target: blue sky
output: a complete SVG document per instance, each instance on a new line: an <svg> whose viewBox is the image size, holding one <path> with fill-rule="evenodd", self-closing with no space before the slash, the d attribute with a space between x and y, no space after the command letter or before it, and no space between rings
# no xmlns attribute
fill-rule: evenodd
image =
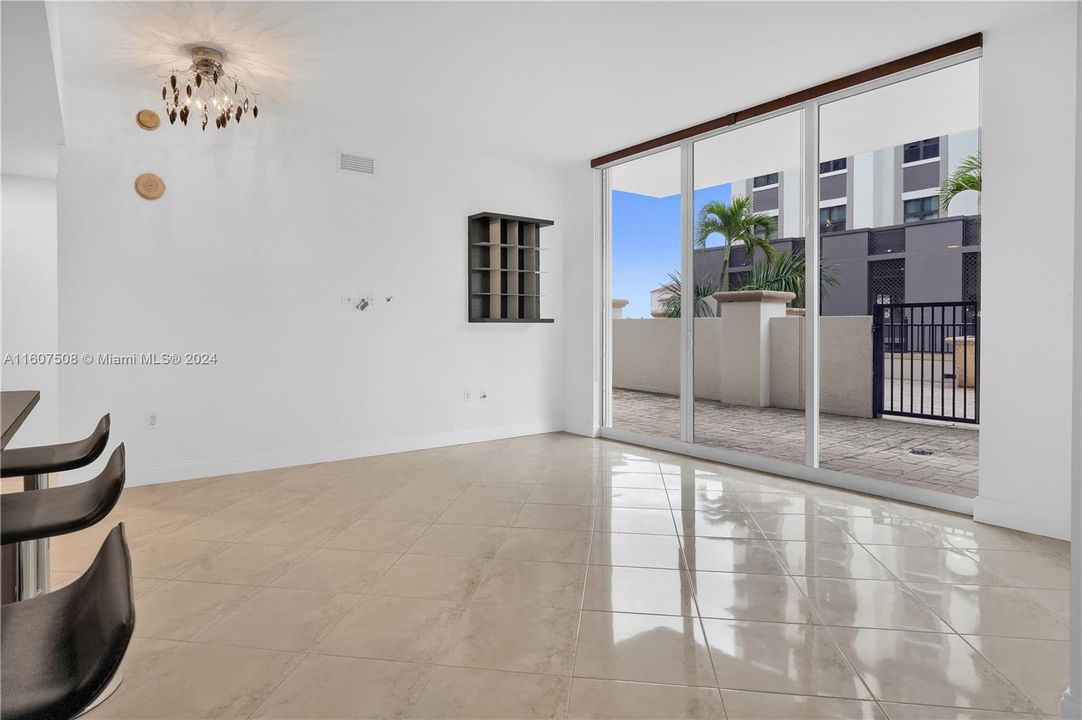
<svg viewBox="0 0 1082 720"><path fill-rule="evenodd" d="M624 310L624 318L650 317L649 295L652 290L669 281L668 272L678 273L680 266L680 194L660 198L621 191L612 191L612 298L626 299L630 302ZM695 213L707 202L713 200L731 201L731 184L723 184L694 191ZM709 245L724 244L723 238L718 236Z"/></svg>

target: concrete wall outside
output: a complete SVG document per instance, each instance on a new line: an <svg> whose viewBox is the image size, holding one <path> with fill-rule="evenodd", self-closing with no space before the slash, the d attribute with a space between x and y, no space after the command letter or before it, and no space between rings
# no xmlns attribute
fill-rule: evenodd
<svg viewBox="0 0 1082 720"><path fill-rule="evenodd" d="M872 402L872 361L871 318L867 316L821 317L821 409L826 413L871 418ZM612 356L613 387L673 395L680 392L680 320L675 318L616 320L612 322ZM802 410L804 406L803 364L804 360L803 317L770 317L769 324L770 383L770 406ZM722 344L722 318L696 318L695 396L700 399L722 400L722 367L729 354Z"/></svg>
<svg viewBox="0 0 1082 720"><path fill-rule="evenodd" d="M769 321L774 317L783 317L786 311L784 302L723 302L720 311L722 318L720 342L713 351L719 358L720 399L724 402L737 405L755 407L766 407L770 405Z"/></svg>
<svg viewBox="0 0 1082 720"><path fill-rule="evenodd" d="M870 316L823 316L820 321L821 358L820 389L820 408L823 413L861 417L872 417L872 341ZM804 362L804 317L784 317L770 319L771 406L798 410L804 408L803 366Z"/></svg>
<svg viewBox="0 0 1082 720"><path fill-rule="evenodd" d="M614 387L679 396L680 388L680 318L654 318L650 319L614 319L612 323L612 370ZM695 319L695 397L720 401L721 319L716 317Z"/></svg>

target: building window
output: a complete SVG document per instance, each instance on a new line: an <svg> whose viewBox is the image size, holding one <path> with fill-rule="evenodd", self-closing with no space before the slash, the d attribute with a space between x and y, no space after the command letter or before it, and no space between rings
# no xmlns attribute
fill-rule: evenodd
<svg viewBox="0 0 1082 720"><path fill-rule="evenodd" d="M934 137L915 142L905 144L903 152L903 162L908 163L937 158L940 156L939 143L939 137Z"/></svg>
<svg viewBox="0 0 1082 720"><path fill-rule="evenodd" d="M754 234L759 237L770 239L771 235L768 234L766 228L757 224L754 229ZM771 216L775 222L774 232L780 234L781 227L780 226L780 219L779 215L771 215Z"/></svg>
<svg viewBox="0 0 1082 720"><path fill-rule="evenodd" d="M935 219L939 217L939 197L937 195L927 197L907 200L904 201L904 223L918 222L931 219Z"/></svg>
<svg viewBox="0 0 1082 720"><path fill-rule="evenodd" d="M773 185L777 185L779 182L779 173L772 173L764 175L758 176L753 179L753 188L759 188Z"/></svg>
<svg viewBox="0 0 1082 720"><path fill-rule="evenodd" d="M845 205L836 205L838 206L820 208L819 218L820 226L820 231L823 233L838 232L846 230L847 208Z"/></svg>
<svg viewBox="0 0 1082 720"><path fill-rule="evenodd" d="M820 174L826 174L832 172L846 170L847 168L847 158L840 158L834 160L826 161L820 163Z"/></svg>

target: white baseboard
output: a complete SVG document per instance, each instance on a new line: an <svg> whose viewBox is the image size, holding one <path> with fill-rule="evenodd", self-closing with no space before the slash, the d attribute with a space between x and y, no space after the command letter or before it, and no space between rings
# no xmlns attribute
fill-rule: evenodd
<svg viewBox="0 0 1082 720"><path fill-rule="evenodd" d="M976 521L1063 540L1070 541L1070 520L1067 514L1068 508L1064 507L1064 515L1043 512L1015 504L989 498L978 495L974 500L973 509L973 516Z"/></svg>
<svg viewBox="0 0 1082 720"><path fill-rule="evenodd" d="M283 452L225 458L217 458L185 463L143 467L128 466L126 483L128 487L171 482L190 479L358 458L393 453L563 431L563 423L555 421L540 421L515 425L503 425L450 432L432 435L385 439L369 443L294 450Z"/></svg>
<svg viewBox="0 0 1082 720"><path fill-rule="evenodd" d="M569 422L564 424L563 430L569 433L587 437L595 438L600 436L600 429L596 426L586 423Z"/></svg>

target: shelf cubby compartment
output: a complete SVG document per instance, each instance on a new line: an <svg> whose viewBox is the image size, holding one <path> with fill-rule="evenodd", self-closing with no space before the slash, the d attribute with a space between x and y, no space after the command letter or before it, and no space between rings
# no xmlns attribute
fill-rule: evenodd
<svg viewBox="0 0 1082 720"><path fill-rule="evenodd" d="M470 322L525 322L552 323L553 319L540 317L541 278L540 260L542 248L540 242L540 229L555 224L550 220L494 213L480 213L468 217L468 317Z"/></svg>

